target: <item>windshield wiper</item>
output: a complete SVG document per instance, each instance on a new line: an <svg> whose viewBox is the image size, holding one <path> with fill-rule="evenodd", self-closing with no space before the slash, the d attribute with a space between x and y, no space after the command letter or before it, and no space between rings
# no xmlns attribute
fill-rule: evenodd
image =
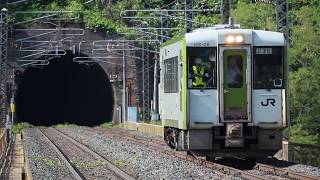
<svg viewBox="0 0 320 180"><path fill-rule="evenodd" d="M267 91L271 91L271 88L267 86L265 82L263 83L262 83L264 87Z"/></svg>
<svg viewBox="0 0 320 180"><path fill-rule="evenodd" d="M203 86L200 90L200 92L203 92L205 88L207 88L209 84L213 79L214 76L211 76L211 77L207 82L205 85L206 86Z"/></svg>

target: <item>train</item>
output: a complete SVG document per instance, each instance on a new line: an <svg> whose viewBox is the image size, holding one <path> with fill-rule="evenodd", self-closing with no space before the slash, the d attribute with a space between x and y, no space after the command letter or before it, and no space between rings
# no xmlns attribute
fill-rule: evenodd
<svg viewBox="0 0 320 180"><path fill-rule="evenodd" d="M243 29L237 24L225 24L212 27L200 28L193 31L171 39L161 45L160 50L160 81L158 85L159 96L159 112L161 121L164 128L164 140L168 146L179 151L186 151L194 155L204 156L209 158L220 157L234 157L255 158L272 156L282 148L283 132L288 123L288 83L287 42L283 33L265 30Z"/></svg>

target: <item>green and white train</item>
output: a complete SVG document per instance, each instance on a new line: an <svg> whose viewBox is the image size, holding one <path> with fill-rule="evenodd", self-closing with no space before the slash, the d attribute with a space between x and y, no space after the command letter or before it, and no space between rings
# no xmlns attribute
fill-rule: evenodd
<svg viewBox="0 0 320 180"><path fill-rule="evenodd" d="M261 30L243 29L226 25L218 25L214 27L198 29L175 39L169 40L161 46L160 55L159 113L164 127L164 139L169 146L178 150L184 150L199 155L210 157L264 157L273 155L282 147L282 131L287 125L287 72L286 41L283 33ZM205 75L202 79L203 83L195 86L194 67L196 58L202 59L200 66L205 66L206 72L200 72L200 76Z"/></svg>

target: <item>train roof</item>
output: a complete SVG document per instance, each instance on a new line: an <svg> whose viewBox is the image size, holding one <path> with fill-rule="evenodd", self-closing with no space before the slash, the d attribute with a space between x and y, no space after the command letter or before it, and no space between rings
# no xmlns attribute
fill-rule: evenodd
<svg viewBox="0 0 320 180"><path fill-rule="evenodd" d="M225 36L235 34L240 34L244 36L244 44L251 44L254 46L284 46L285 44L285 38L283 33L263 30L244 29L234 28L236 29L217 28L213 27L211 28L204 28L198 29L186 34L186 42L187 46L195 47L205 43L209 46L214 47L218 45L219 44L224 44L225 40Z"/></svg>

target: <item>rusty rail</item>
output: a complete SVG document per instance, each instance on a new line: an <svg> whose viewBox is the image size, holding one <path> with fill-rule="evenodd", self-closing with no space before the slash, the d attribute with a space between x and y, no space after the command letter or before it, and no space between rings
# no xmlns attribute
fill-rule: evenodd
<svg viewBox="0 0 320 180"><path fill-rule="evenodd" d="M171 149L166 145L162 139L158 137L148 138L131 133L126 130L120 129L109 129L107 130L99 128L91 129L91 131L96 131L108 134L109 135L128 139L132 142L143 144L148 147L155 150L166 154L173 155L181 159L193 162L199 165L201 165L221 171L227 174L237 175L243 178L248 179L270 179L265 177L256 175L251 173L227 166L202 159L191 156L184 152L179 151L175 151ZM320 177L317 177L299 173L285 169L280 168L260 163L256 163L255 169L273 175L291 179L302 180L319 180Z"/></svg>
<svg viewBox="0 0 320 180"><path fill-rule="evenodd" d="M3 128L1 128L0 131L1 132L0 137L0 151L1 167L3 162L3 161L7 151L8 146L7 135L7 130Z"/></svg>

